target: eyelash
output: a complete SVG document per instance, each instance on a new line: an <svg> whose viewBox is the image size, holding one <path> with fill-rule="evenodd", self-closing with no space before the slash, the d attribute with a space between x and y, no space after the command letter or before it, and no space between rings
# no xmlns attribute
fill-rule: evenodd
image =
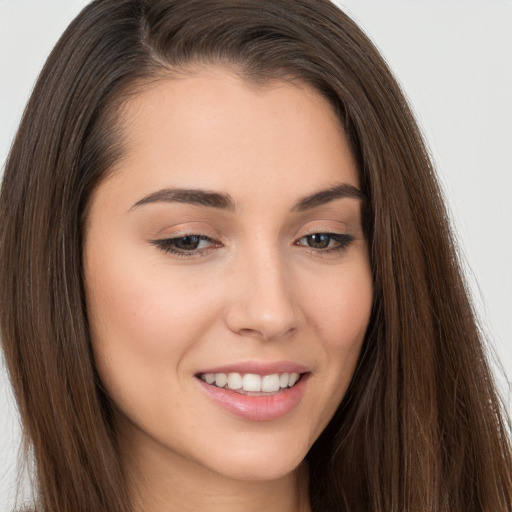
<svg viewBox="0 0 512 512"><path fill-rule="evenodd" d="M205 235L191 234L173 238L151 240L152 243L166 254L172 254L181 257L203 256L211 250L222 246L222 244ZM326 232L319 232L306 235L295 241L293 245L305 247L315 254L324 255L345 251L354 240L354 236L347 234L332 233ZM333 247L327 247L321 249L305 246L299 242L310 238L315 237L329 237L329 246L333 240L338 244ZM177 243L186 239L192 239L199 243L203 241L208 242L213 245L203 249L196 249L185 250L176 248Z"/></svg>
<svg viewBox="0 0 512 512"><path fill-rule="evenodd" d="M182 257L189 257L197 255L202 255L204 254L213 248L219 247L223 244L216 242L211 238L204 235L190 234L173 238L152 240L151 242L164 252L163 253L176 255ZM195 239L199 242L204 241L208 242L214 246L202 249L197 249L185 250L176 248L176 244L180 241L187 239L188 238Z"/></svg>
<svg viewBox="0 0 512 512"><path fill-rule="evenodd" d="M297 240L294 244L298 246L300 241L306 239L314 237L329 237L329 244L334 240L338 244L333 247L329 247L322 249L311 247L306 247L311 250L322 255L345 251L354 240L353 236L348 234L344 234L324 232L319 232L306 235Z"/></svg>

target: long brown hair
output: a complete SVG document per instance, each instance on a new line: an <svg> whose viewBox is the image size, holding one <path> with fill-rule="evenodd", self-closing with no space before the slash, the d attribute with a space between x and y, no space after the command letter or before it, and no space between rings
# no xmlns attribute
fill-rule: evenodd
<svg viewBox="0 0 512 512"><path fill-rule="evenodd" d="M512 510L512 459L509 432L486 359L486 353L463 280L441 194L420 133L396 81L372 43L346 15L326 0L96 0L86 7L65 32L48 59L29 102L7 162L0 198L0 324L3 348L23 422L26 445L35 456L38 512L129 512L131 506L116 439L112 408L97 375L92 355L83 288L82 239L90 194L123 152L122 136L116 122L122 103L144 85L196 64L224 64L251 82L296 77L312 86L330 101L348 137L359 168L362 187L369 200L365 215L365 227L371 252L375 296L373 312L356 373L348 391L334 418L308 453L311 503L314 511L482 511L503 512Z"/></svg>

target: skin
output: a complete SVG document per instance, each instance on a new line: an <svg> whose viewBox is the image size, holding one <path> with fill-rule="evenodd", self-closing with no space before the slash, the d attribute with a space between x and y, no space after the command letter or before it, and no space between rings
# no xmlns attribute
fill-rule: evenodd
<svg viewBox="0 0 512 512"><path fill-rule="evenodd" d="M359 188L358 173L345 136L328 102L302 82L275 82L259 87L248 84L230 70L212 67L158 82L131 99L122 112L125 153L109 178L99 185L91 200L84 251L86 295L95 357L100 376L115 405L126 467L137 503L143 511L288 511L309 510L307 495L307 469L302 460L339 406L353 374L369 319L372 301L372 282L368 251L361 224L362 200L345 196L299 211L292 207L305 196L343 183ZM207 368L245 361L269 362L285 360L304 365L310 372L301 401L290 413L271 421L251 421L228 412L205 394L195 374ZM229 195L235 204L233 210L180 202L154 201L134 206L144 197L168 188L200 189ZM209 237L195 249L174 254L155 244L155 240L174 239L193 234ZM339 241L327 236L327 248L310 247L316 232L350 236L350 243L339 250Z"/></svg>

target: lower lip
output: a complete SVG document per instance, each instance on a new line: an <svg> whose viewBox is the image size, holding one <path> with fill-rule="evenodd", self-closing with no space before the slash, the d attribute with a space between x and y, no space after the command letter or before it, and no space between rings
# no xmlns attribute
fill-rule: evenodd
<svg viewBox="0 0 512 512"><path fill-rule="evenodd" d="M221 388L216 387L198 379L198 382L206 394L215 402L229 412L235 415L251 421L269 421L278 419L292 412L298 405L304 395L309 374L303 374L298 382L293 386L271 395L261 395L257 396L245 395L229 389Z"/></svg>

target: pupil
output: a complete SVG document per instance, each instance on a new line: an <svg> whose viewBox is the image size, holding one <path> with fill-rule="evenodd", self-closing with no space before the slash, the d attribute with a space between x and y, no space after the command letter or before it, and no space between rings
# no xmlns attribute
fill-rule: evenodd
<svg viewBox="0 0 512 512"><path fill-rule="evenodd" d="M316 234L309 236L309 238L308 243L310 247L318 249L324 249L328 247L330 242L330 235L326 234Z"/></svg>
<svg viewBox="0 0 512 512"><path fill-rule="evenodd" d="M198 246L200 242L200 238L198 236L190 235L191 236L186 236L178 240L177 239L176 245L179 249L188 250L192 250L197 249Z"/></svg>

